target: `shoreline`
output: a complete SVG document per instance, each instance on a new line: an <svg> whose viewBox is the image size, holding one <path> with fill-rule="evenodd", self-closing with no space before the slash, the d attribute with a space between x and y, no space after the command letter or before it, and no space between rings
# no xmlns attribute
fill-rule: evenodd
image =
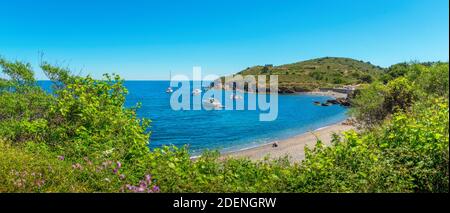
<svg viewBox="0 0 450 213"><path fill-rule="evenodd" d="M319 96L325 96L335 98L335 99L340 98L347 98L347 94L346 93L342 93L331 91L323 92L325 91L312 91L308 92L296 92L296 94L312 95Z"/></svg>
<svg viewBox="0 0 450 213"><path fill-rule="evenodd" d="M346 93L342 93L333 91L328 90L330 91L311 91L303 92L283 93L277 93L280 95L309 95L320 96L324 96L336 99L339 98L347 98L348 95ZM259 93L246 91L238 89L238 90L235 91L245 94L245 93L250 94L272 94L270 93L265 92L261 92ZM212 90L217 90L230 91L234 91L230 89L218 88L209 88Z"/></svg>
<svg viewBox="0 0 450 213"><path fill-rule="evenodd" d="M334 133L341 134L342 132L350 130L355 128L354 126L343 124L346 120L344 120L337 123L326 126L321 127L311 131L304 133L285 139L277 140L258 146L245 148L238 150L221 154L221 159L230 158L246 158L252 160L262 160L266 158L266 155L270 159L276 159L283 156L288 155L291 162L295 162L299 163L305 158L305 154L304 150L305 146L312 148L316 143L317 139L320 139L326 147L331 144L332 134ZM273 147L274 142L278 144L278 147Z"/></svg>

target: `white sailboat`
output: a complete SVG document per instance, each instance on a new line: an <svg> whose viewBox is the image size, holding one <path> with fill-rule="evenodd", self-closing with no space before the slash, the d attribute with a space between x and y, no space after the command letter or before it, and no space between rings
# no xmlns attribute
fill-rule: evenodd
<svg viewBox="0 0 450 213"><path fill-rule="evenodd" d="M172 93L173 91L173 90L170 86L166 89L166 93ZM170 72L170 76L169 81L171 81L171 70Z"/></svg>
<svg viewBox="0 0 450 213"><path fill-rule="evenodd" d="M194 92L193 90L192 95L196 96L201 94L202 90L200 89L194 89Z"/></svg>

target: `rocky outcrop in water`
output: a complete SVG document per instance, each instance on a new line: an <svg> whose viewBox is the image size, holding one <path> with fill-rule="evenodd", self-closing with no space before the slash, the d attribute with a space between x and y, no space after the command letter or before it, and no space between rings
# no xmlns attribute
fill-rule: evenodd
<svg viewBox="0 0 450 213"><path fill-rule="evenodd" d="M330 105L339 104L343 106L349 107L351 105L350 102L349 98L338 98L334 99L330 99L325 102Z"/></svg>
<svg viewBox="0 0 450 213"><path fill-rule="evenodd" d="M279 87L278 93L283 94L291 94L296 92L293 88L281 87Z"/></svg>

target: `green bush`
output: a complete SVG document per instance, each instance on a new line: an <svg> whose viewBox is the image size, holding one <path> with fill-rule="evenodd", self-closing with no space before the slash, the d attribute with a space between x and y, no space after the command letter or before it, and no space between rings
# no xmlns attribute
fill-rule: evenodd
<svg viewBox="0 0 450 213"><path fill-rule="evenodd" d="M411 105L415 100L416 96L415 92L414 83L403 77L399 77L391 81L386 85L387 91L383 107L389 114L397 111L408 110Z"/></svg>
<svg viewBox="0 0 450 213"><path fill-rule="evenodd" d="M362 83L371 83L373 82L373 78L372 75L366 74L364 74L358 77L358 78L361 84Z"/></svg>
<svg viewBox="0 0 450 213"><path fill-rule="evenodd" d="M388 93L386 86L378 82L374 82L359 89L355 98L351 99L352 108L350 110L350 114L355 117L357 121L366 127L372 128L374 126L379 125L388 114L389 112L384 106L386 101L386 97Z"/></svg>
<svg viewBox="0 0 450 213"><path fill-rule="evenodd" d="M434 63L428 66L421 66L421 69L417 69L409 73L406 77L415 82L416 86L416 89L418 89L422 92L424 96L431 96L429 95L440 97L444 97L449 98L449 68L448 63Z"/></svg>
<svg viewBox="0 0 450 213"><path fill-rule="evenodd" d="M351 131L346 133L342 139L335 138L331 147L318 146L308 152L306 159L301 166L302 171L297 181L300 191L312 192L448 192L449 182L448 165L449 135L448 128L449 123L447 99L436 99L424 104L420 103L414 106L410 115L403 112L395 113L390 121L386 121L384 126L378 129L360 134Z"/></svg>
<svg viewBox="0 0 450 213"><path fill-rule="evenodd" d="M105 75L105 80L95 80L90 77L71 76L68 71L44 63L41 67L55 83L53 94L48 94L35 84L32 71L29 65L19 62L11 63L1 59L0 64L4 73L9 76L8 87L0 87L0 138L14 146L18 149L29 144L39 144L47 149L43 155L55 160L57 156L63 156L65 160L74 164L80 164L87 159L94 165L99 165L105 162L120 162L121 166L120 172L130 184L137 183L148 173L149 134L147 131L149 120L136 118L136 108L124 108L125 96L127 92L120 77ZM98 187L95 178L89 182L92 187L84 190L88 191L111 191L108 187Z"/></svg>
<svg viewBox="0 0 450 213"><path fill-rule="evenodd" d="M423 102L430 97L444 97L448 99L449 83L449 70L448 63L432 63L428 65L418 64L408 64L404 63L395 65L388 70L389 80L384 83L374 82L369 85L362 88L357 92L356 97L351 100L353 107L350 112L363 126L371 128L382 123L385 118L395 112L400 111L408 111L411 105L418 100Z"/></svg>

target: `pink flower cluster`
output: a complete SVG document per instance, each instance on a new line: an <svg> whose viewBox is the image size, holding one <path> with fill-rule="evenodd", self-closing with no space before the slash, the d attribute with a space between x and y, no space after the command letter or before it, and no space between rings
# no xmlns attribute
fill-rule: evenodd
<svg viewBox="0 0 450 213"><path fill-rule="evenodd" d="M144 179L139 182L139 185L135 186L130 184L125 185L125 186L122 190L123 192L128 191L128 192L145 193L155 193L160 192L160 188L158 186L150 184L152 183L151 175L147 174L148 175L145 175Z"/></svg>
<svg viewBox="0 0 450 213"><path fill-rule="evenodd" d="M11 174L15 175L17 179L13 180L13 184L18 187L20 188L24 188L28 186L35 187L33 186L37 186L39 188L41 188L45 183L45 181L42 173L37 173L33 172L30 174L26 171L20 172L15 170L11 170ZM30 177L33 179L27 183L27 179L29 180Z"/></svg>

